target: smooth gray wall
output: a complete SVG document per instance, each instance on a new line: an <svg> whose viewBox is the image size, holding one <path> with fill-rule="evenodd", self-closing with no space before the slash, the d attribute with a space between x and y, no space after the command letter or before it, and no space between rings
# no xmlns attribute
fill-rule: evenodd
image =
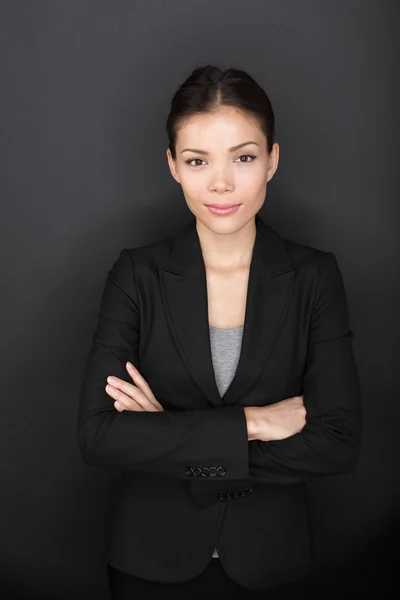
<svg viewBox="0 0 400 600"><path fill-rule="evenodd" d="M84 362L89 351L106 274L121 249L161 240L181 228L191 216L180 187L170 175L165 154L167 139L164 126L173 92L199 62L246 69L267 89L275 111L281 163L269 187L261 216L285 237L335 253L344 277L364 402L364 445L359 467L354 474L317 481L310 487L323 590L332 583L330 571L347 552L355 590L388 576L385 566L391 540L399 530L398 395L398 332L394 325L397 314L399 261L397 238L398 162L398 4L394 1L329 0L217 1L40 0L0 1L1 228L2 406L1 583L4 589L24 590L24 598L55 598L106 598L105 537L113 475L83 465L75 441L76 410Z"/></svg>

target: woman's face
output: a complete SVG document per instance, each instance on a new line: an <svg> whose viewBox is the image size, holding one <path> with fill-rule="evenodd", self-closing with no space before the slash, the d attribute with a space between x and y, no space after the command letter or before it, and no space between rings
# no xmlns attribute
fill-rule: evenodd
<svg viewBox="0 0 400 600"><path fill-rule="evenodd" d="M238 229L252 219L262 206L265 200L267 183L273 176L277 168L279 159L279 146L276 142L268 155L266 138L253 118L244 115L231 107L224 107L215 112L197 115L186 120L179 128L176 143L176 158L174 162L168 147L167 156L170 170L176 181L180 183L189 209L202 223L212 230L223 233ZM222 216L214 214L207 208L206 204L240 204L239 209L232 214ZM235 149L231 148L248 142L252 142Z"/></svg>

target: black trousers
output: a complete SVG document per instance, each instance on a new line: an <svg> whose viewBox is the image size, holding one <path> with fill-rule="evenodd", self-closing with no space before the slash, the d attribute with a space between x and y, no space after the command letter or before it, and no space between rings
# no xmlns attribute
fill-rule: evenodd
<svg viewBox="0 0 400 600"><path fill-rule="evenodd" d="M116 569L109 564L107 564L110 595L111 600L130 600L146 598L148 593L153 597L168 597L173 594L178 599L188 598L188 594L193 592L212 593L222 593L222 598L247 598L249 594L265 598L269 600L286 598L286 594L296 593L296 600L304 597L310 599L313 586L310 580L283 585L260 591L253 591L243 587L231 580L225 572L219 558L213 558L203 573L193 579L186 582L174 583L153 582L130 575Z"/></svg>

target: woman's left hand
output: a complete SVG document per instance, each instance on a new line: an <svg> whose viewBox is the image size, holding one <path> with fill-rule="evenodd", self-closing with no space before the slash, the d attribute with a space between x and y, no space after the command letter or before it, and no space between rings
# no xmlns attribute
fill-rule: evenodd
<svg viewBox="0 0 400 600"><path fill-rule="evenodd" d="M127 370L136 385L131 384L117 377L107 377L107 384L105 391L115 400L114 405L116 409L120 412L124 410L135 411L150 411L148 412L164 411L162 406L155 397L149 385L136 368L128 362L126 365Z"/></svg>

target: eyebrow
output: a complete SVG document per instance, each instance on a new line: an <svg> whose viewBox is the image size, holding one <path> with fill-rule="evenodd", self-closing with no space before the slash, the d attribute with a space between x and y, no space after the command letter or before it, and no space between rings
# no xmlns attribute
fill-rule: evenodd
<svg viewBox="0 0 400 600"><path fill-rule="evenodd" d="M248 141L232 147L228 150L231 152L235 151L240 148L250 144L254 144L258 146L260 145L256 142L252 141ZM186 151L189 151L206 155L207 155L211 154L207 151L198 149L188 148L185 149L180 152L182 153Z"/></svg>

